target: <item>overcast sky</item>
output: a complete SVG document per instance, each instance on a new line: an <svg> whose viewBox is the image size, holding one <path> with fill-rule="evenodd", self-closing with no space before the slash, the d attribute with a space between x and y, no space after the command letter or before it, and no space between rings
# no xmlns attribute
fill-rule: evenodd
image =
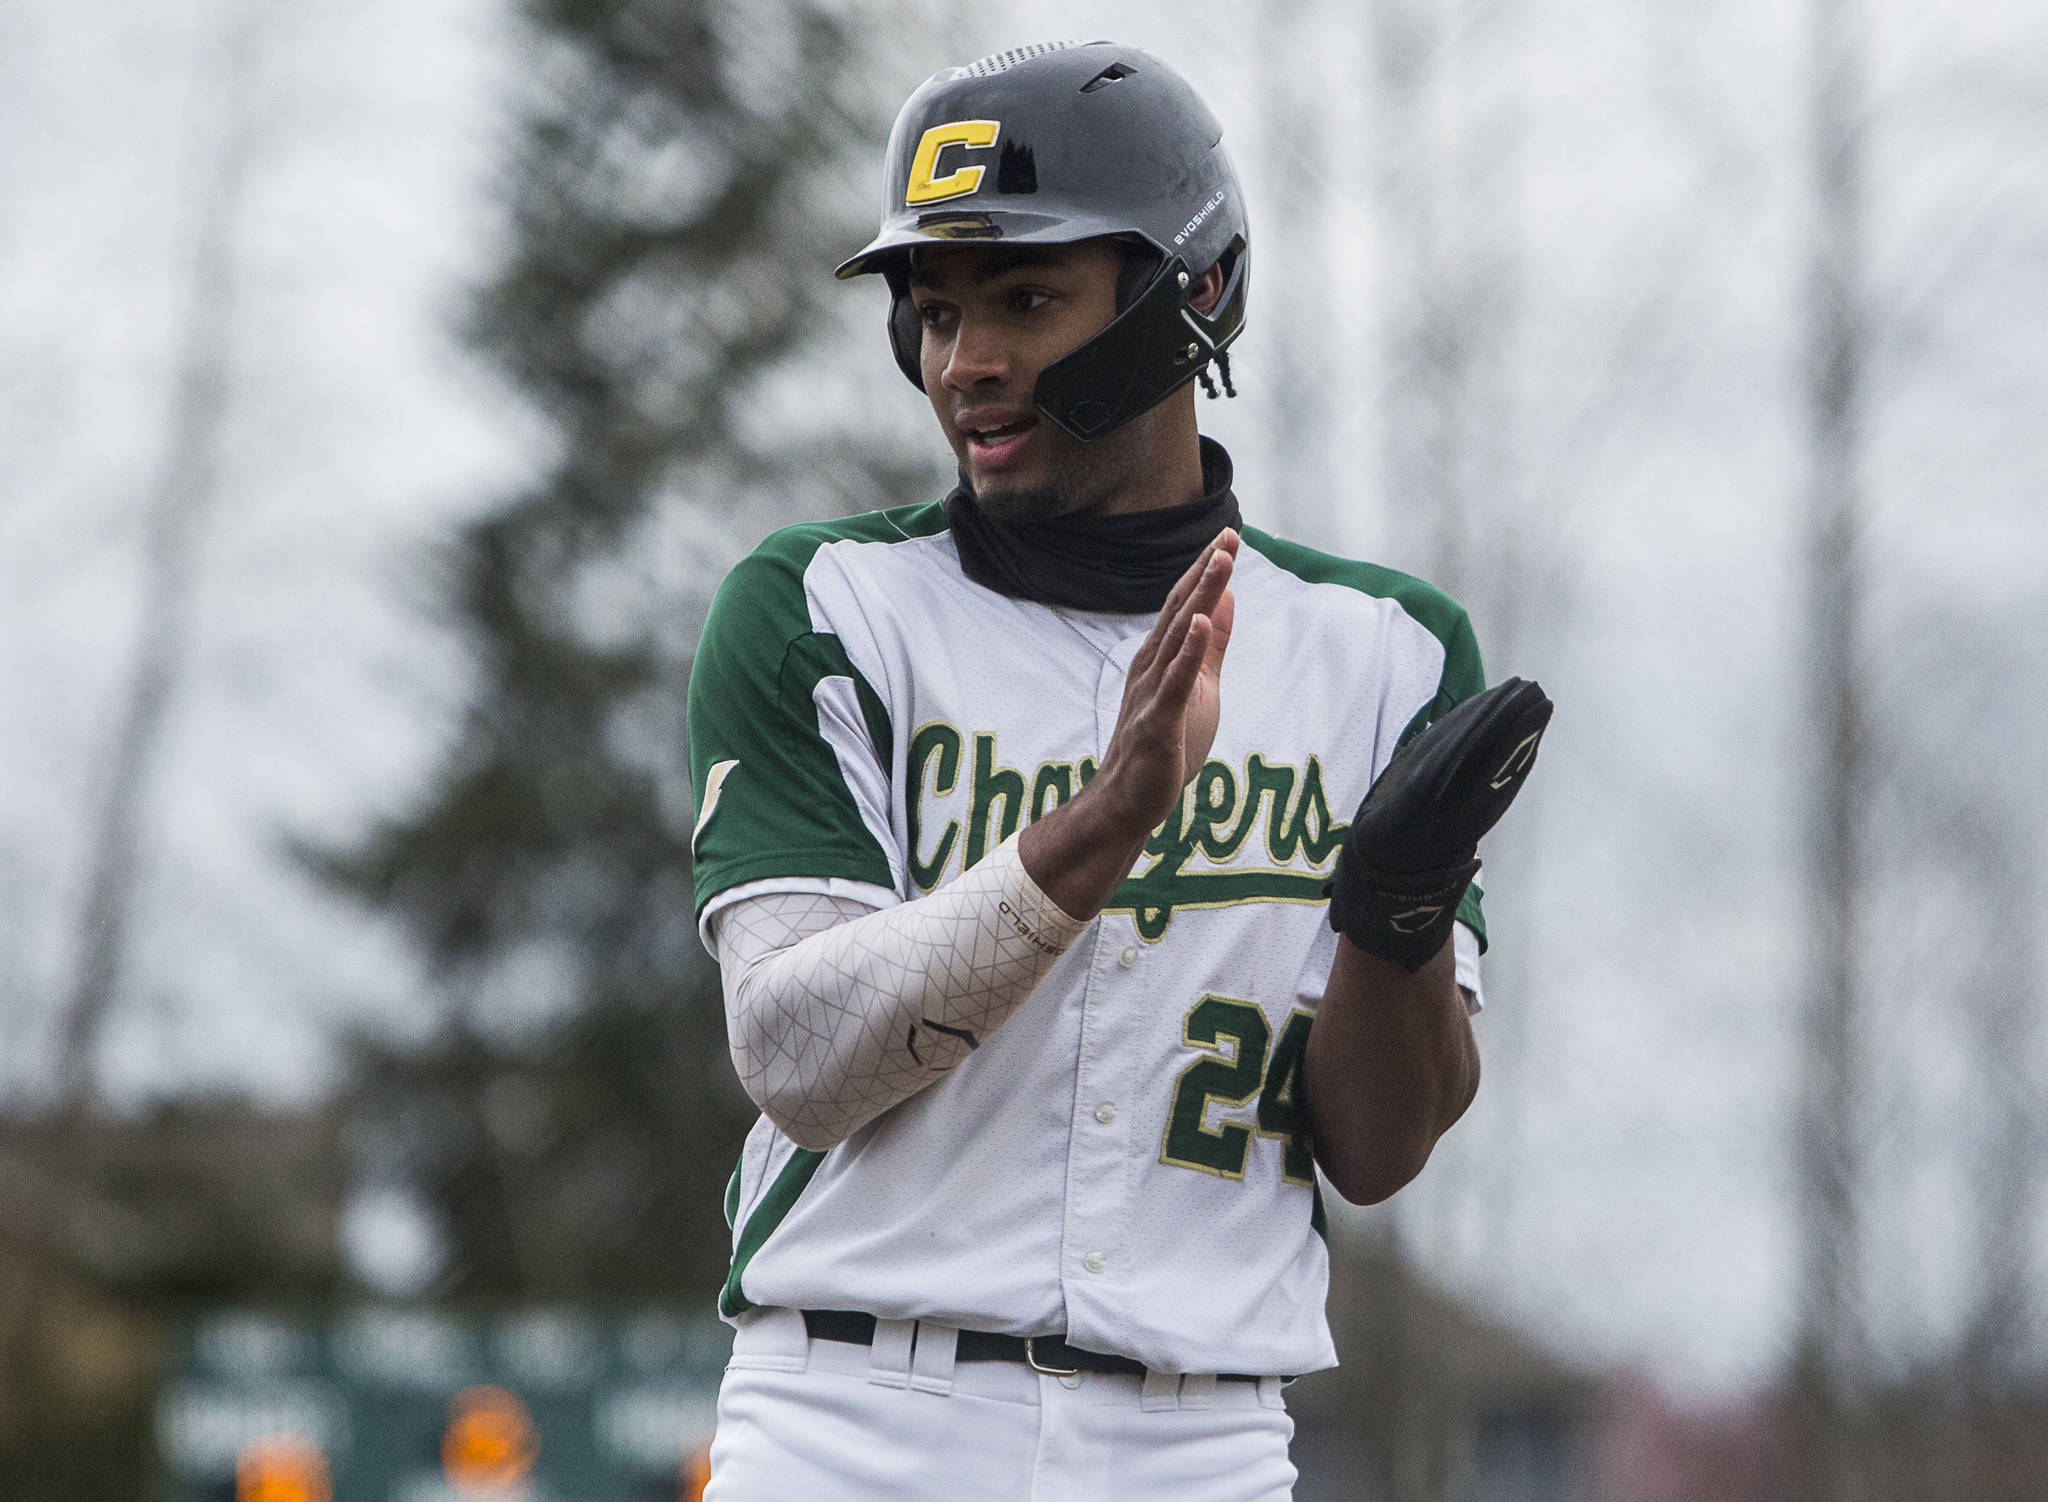
<svg viewBox="0 0 2048 1502"><path fill-rule="evenodd" d="M1503 3L1467 15L1434 124L1459 186L1446 209L1454 246L1501 270L1504 308L1483 414L1494 456L1473 523L1494 551L1464 569L1492 671L1538 675L1561 705L1541 772L1491 854L1487 1086L1426 1177L1389 1212L1444 1277L1592 1360L1639 1360L1685 1389L1725 1392L1768 1373L1783 1353L1792 1282L1786 1170L1799 940L1801 9L1788 1ZM216 1086L305 1100L332 1079L334 1027L372 1017L402 1028L426 1015L418 968L399 939L308 888L277 852L283 831L340 837L417 787L462 697L461 661L424 609L422 549L531 466L542 435L448 337L454 314L496 249L492 187L520 58L497 0L266 6L257 149L238 250L243 286L222 505L206 537L198 630L156 784L141 931L105 1067L117 1099ZM133 642L145 481L160 450L197 177L219 121L201 81L226 0L13 1L0 30L0 615L0 1085L32 1091L73 949L88 818ZM1975 700L2000 745L2036 729L2048 578L2048 23L2024 0L1925 7L1884 0L1873 33L1872 283L1881 310L1871 448L1871 645L1885 693L1912 706L1963 680L2007 685ZM937 65L1031 39L1105 33L1160 51L1193 78L1223 119L1254 216L1254 311L1235 363L1243 399L1200 409L1236 454L1247 515L1325 545L1427 571L1431 519L1394 511L1381 468L1396 276L1372 194L1388 158L1352 6L1264 8L1211 4L1014 5L902 28L885 83L904 93ZM1893 1070L1893 1160L1932 1186L1886 1203L1916 1209L1922 1237L1890 1243L1888 1303L1902 1343L1941 1327L1965 1283L1942 1119L1972 1079L1942 1048L1940 999L1890 1018L1926 1069ZM2016 842L2039 865L2041 800L2015 795ZM873 347L848 352L890 383L876 305Z"/></svg>

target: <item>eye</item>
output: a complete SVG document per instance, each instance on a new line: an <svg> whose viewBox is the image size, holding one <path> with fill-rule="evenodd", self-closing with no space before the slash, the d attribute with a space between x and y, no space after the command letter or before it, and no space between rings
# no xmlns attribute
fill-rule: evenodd
<svg viewBox="0 0 2048 1502"><path fill-rule="evenodd" d="M1053 300L1053 294L1038 288L1028 287L1018 287L1010 293L1009 300L1012 311L1020 313L1032 312Z"/></svg>
<svg viewBox="0 0 2048 1502"><path fill-rule="evenodd" d="M916 304L918 318L921 325L926 328L940 328L950 319L952 311L949 305L935 299L931 299Z"/></svg>

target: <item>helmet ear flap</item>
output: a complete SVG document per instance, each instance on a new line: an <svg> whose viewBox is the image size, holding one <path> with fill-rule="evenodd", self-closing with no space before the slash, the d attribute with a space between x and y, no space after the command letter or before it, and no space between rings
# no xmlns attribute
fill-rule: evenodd
<svg viewBox="0 0 2048 1502"><path fill-rule="evenodd" d="M892 296L888 317L888 329L892 352L901 371L921 392L925 389L921 368L922 327L918 310L910 295L907 270L899 268L888 270L885 274Z"/></svg>
<svg viewBox="0 0 2048 1502"><path fill-rule="evenodd" d="M1116 292L1116 312L1123 313L1145 289L1164 261L1163 255L1148 244L1132 240L1118 242L1121 263Z"/></svg>

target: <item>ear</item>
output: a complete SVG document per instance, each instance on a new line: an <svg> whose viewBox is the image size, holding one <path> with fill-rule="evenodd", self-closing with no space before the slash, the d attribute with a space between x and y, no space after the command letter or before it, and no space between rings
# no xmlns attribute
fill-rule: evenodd
<svg viewBox="0 0 2048 1502"><path fill-rule="evenodd" d="M1190 289L1189 305L1196 311L1207 315L1213 310L1221 294L1224 283L1223 269L1219 260L1197 278Z"/></svg>

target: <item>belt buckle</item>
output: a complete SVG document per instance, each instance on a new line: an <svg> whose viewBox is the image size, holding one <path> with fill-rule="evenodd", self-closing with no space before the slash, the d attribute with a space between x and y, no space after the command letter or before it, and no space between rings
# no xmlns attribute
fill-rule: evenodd
<svg viewBox="0 0 2048 1502"><path fill-rule="evenodd" d="M1027 1364L1034 1370L1042 1374L1059 1377L1076 1376L1080 1374L1080 1367L1061 1368L1046 1365L1040 1362L1035 1351L1035 1337L1026 1337L1024 1342Z"/></svg>

